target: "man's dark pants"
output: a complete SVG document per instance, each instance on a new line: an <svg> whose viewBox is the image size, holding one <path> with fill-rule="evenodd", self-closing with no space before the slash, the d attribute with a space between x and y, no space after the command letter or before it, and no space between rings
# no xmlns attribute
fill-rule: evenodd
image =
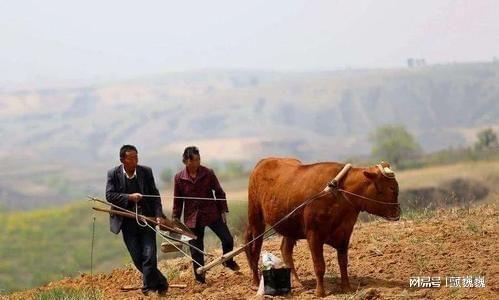
<svg viewBox="0 0 499 300"><path fill-rule="evenodd" d="M223 254L229 252L233 250L233 238L230 233L226 223L223 222L222 218L219 218L218 220L208 226L218 237L222 243ZM204 242L203 242L205 230L205 226L198 226L200 227L190 228L193 233L197 236L197 239L190 240L189 243L194 246L204 251ZM191 255L193 259L201 265L204 265L204 255L198 251L192 248L190 248ZM197 280L203 278L203 276L197 274L196 271L199 266L193 262L194 272ZM228 260L232 262L232 259Z"/></svg>
<svg viewBox="0 0 499 300"><path fill-rule="evenodd" d="M156 236L154 231L148 227L141 227L132 219L124 219L122 227L123 238L135 266L143 275L143 290L161 290L167 287L167 280L157 268L157 259Z"/></svg>

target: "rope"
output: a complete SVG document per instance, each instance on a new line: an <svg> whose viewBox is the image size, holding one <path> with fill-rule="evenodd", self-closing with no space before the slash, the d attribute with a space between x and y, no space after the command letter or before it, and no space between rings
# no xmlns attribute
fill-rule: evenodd
<svg viewBox="0 0 499 300"><path fill-rule="evenodd" d="M306 205L307 205L316 199L321 197L327 193L326 191L321 191L310 198L298 206L269 228L266 230L264 232L245 244L241 247L246 247L272 230L274 230L275 231L264 238L266 239L278 232L273 229L286 219L288 218L299 209Z"/></svg>
<svg viewBox="0 0 499 300"><path fill-rule="evenodd" d="M163 235L160 231L159 234L164 238L179 242L207 256L213 256L212 254L204 252L204 251L190 244L180 240L167 236ZM87 196L91 201L95 201L118 209L122 211L131 213L133 214L134 212L121 207L116 205L112 203L106 202L97 198L91 196ZM136 218L138 217L136 212ZM144 222L147 224L147 221Z"/></svg>
<svg viewBox="0 0 499 300"><path fill-rule="evenodd" d="M266 230L261 234L254 238L242 247L247 247L247 246L271 231L273 230L275 231L267 235L266 239L273 235L277 233L274 229L276 227L281 223L288 218L293 214L299 209L308 204L327 193L326 191L321 191L310 198L301 204L286 215L280 220ZM165 240L171 244L185 256L195 263L200 267L203 265L200 264L187 254L178 247L175 244L168 240L168 238L151 226L145 221L145 225L152 229L153 231L157 233ZM189 246L202 253L206 254L205 252L189 244ZM138 211L135 212L137 223L138 221ZM117 209L118 208L125 211L129 211L116 205ZM142 195L145 196L150 196L159 197L158 195ZM97 198L94 197L89 197L96 202ZM109 204L102 201L98 201L113 206L116 206L109 203ZM214 199L208 198L214 200Z"/></svg>
<svg viewBox="0 0 499 300"><path fill-rule="evenodd" d="M135 215L136 223L141 227L148 227L156 233L160 235L163 239L169 243L174 247L186 257L196 264L201 267L202 265L196 261L190 256L178 247L165 236L160 232L150 225L149 225L147 221L142 221L144 222L143 224L139 221L138 216L138 205L136 201L135 206ZM189 244L189 246L191 246L196 249L195 250L199 251L204 254L204 251L201 250Z"/></svg>
<svg viewBox="0 0 499 300"><path fill-rule="evenodd" d="M244 245L243 246L243 247L247 247L247 246L263 236L267 233L272 230L276 227L282 222L286 219L288 218L295 212L302 207L310 203L316 199L322 197L325 193L329 193L329 191L324 191L324 190L313 196L301 204L293 210L272 226L261 234ZM399 203L388 203L380 201L375 200L367 197L362 196L352 192L347 191L343 189L337 188L337 190L344 193L353 195L359 197L363 199L382 204L389 205L395 205L399 206ZM266 237L264 238L266 239L275 234L276 232L275 230L274 232ZM346 200L350 202L346 196L345 198Z"/></svg>
<svg viewBox="0 0 499 300"><path fill-rule="evenodd" d="M298 210L303 207L307 205L316 199L321 197L330 191L323 190L305 201L290 212L262 233L245 244L241 247L246 247L261 238L266 239L277 233L275 229L278 225L288 218ZM147 226L157 233L165 240L172 245L184 255L199 266L203 266L200 264L173 243L165 236L147 223L146 221L144 222L145 226L139 222L138 217L138 213L137 204L136 202L135 213L136 221L139 226L143 227ZM385 205L395 205L399 206L399 203L388 203L372 199L340 188L335 189L341 192L352 195L366 200ZM222 201L227 199L206 198L202 197L189 197L173 196L174 199L178 198L192 200ZM152 197L161 198L161 195L141 195L144 197ZM203 251L189 244L189 246L202 253L205 254ZM344 198L350 202L347 197ZM125 210L127 209L119 208ZM268 235L265 237L266 233Z"/></svg>
<svg viewBox="0 0 499 300"><path fill-rule="evenodd" d="M138 218L138 205L136 201L135 206L135 215L136 223L141 227L146 227L148 225L147 221L144 221L144 224L141 224Z"/></svg>
<svg viewBox="0 0 499 300"><path fill-rule="evenodd" d="M399 206L401 204L397 203L389 203L376 200L351 192L347 191L343 189L338 188L337 190L341 192L355 196L366 200L374 202L379 204L390 205L395 205Z"/></svg>
<svg viewBox="0 0 499 300"><path fill-rule="evenodd" d="M160 232L154 228L146 222L145 221L146 226L150 228L156 233L160 235L163 239L172 245L180 252L186 257L190 259L191 261L195 263L200 267L202 267L202 265L193 259L193 258L183 251L167 238ZM191 245L188 246L190 246L196 250L197 250L203 253L204 255L204 252L197 248Z"/></svg>
<svg viewBox="0 0 499 300"><path fill-rule="evenodd" d="M155 195L142 195L143 197L147 197L164 198L182 199L193 200L198 200L217 201L227 201L227 199L221 198L217 198L199 197L193 197L175 196L169 197L165 196Z"/></svg>

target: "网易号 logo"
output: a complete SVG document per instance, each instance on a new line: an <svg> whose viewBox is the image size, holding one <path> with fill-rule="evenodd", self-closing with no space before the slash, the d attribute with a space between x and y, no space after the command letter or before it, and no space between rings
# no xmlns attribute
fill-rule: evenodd
<svg viewBox="0 0 499 300"><path fill-rule="evenodd" d="M409 287L418 288L439 288L442 286L452 288L485 288L485 278L482 276L446 276L444 281L441 277L437 276L434 277L430 276L418 276L414 277L409 277Z"/></svg>

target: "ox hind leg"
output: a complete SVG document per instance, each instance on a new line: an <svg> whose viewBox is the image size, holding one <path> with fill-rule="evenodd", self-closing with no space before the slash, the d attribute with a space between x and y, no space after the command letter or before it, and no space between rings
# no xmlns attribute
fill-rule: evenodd
<svg viewBox="0 0 499 300"><path fill-rule="evenodd" d="M294 247L296 244L296 240L293 239L288 237L283 237L281 245L281 252L283 259L284 263L290 268L291 268L291 272L296 283L297 287L302 288L303 286L296 272L292 255L293 255L293 251Z"/></svg>
<svg viewBox="0 0 499 300"><path fill-rule="evenodd" d="M343 292L347 292L351 290L350 284L349 281L347 269L348 261L348 245L344 246L342 246L337 248L337 255L341 276L341 288Z"/></svg>
<svg viewBox="0 0 499 300"><path fill-rule="evenodd" d="M316 289L315 294L319 297L324 297L325 295L324 284L325 264L323 252L324 240L319 237L316 233L310 232L307 236L307 240L311 253L314 266L314 269L316 277Z"/></svg>
<svg viewBox="0 0 499 300"><path fill-rule="evenodd" d="M264 232L265 228L265 224L263 216L261 209L255 205L251 205L252 201L249 201L248 214L248 223L245 234L245 245L251 241ZM250 269L251 269L252 273L253 280L252 281L253 285L258 286L259 282L258 263L263 242L263 237L260 237L247 246L245 250Z"/></svg>

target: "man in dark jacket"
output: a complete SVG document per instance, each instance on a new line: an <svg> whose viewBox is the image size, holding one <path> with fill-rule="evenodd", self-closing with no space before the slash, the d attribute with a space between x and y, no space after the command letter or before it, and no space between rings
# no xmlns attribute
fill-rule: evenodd
<svg viewBox="0 0 499 300"><path fill-rule="evenodd" d="M198 238L188 242L203 251L204 245L203 239L206 225L221 239L223 252L224 254L233 250L233 238L229 231L226 222L226 214L228 211L226 196L213 170L206 168L200 164L200 156L199 151L196 147L192 146L185 149L183 155L183 162L186 167L181 171L175 175L174 184L174 194L175 198L173 208L173 219L179 219L183 210L185 224ZM193 259L199 264L204 266L204 255L198 251L191 249L191 254ZM239 270L239 266L232 258L224 263L225 266L235 271ZM198 282L205 283L205 277L196 273L197 264L193 264L195 277ZM205 198L204 200L192 198ZM214 196L218 199L224 200L215 200Z"/></svg>
<svg viewBox="0 0 499 300"><path fill-rule="evenodd" d="M120 160L122 164L108 171L107 177L106 196L107 201L121 207L138 213L146 216L155 217L158 222L163 222L164 215L162 211L161 201L160 197L148 197L142 195L155 195L159 196L159 192L155 185L153 174L151 168L144 166L138 165L138 155L136 147L132 145L123 145L120 150ZM157 267L157 253L155 232L150 228L142 223L138 224L136 220L115 215L110 215L110 228L113 233L118 234L121 229L125 244L137 269L143 274L143 285L142 290L145 295L152 291L157 291L159 295L164 295L168 289L168 284L166 279Z"/></svg>

